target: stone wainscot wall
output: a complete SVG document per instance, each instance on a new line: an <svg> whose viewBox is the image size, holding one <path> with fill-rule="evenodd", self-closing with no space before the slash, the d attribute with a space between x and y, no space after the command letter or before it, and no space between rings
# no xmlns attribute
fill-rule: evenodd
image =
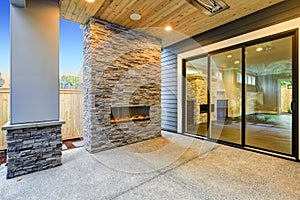
<svg viewBox="0 0 300 200"><path fill-rule="evenodd" d="M7 136L6 134L7 142L7 178L11 178L22 175L46 169L55 167L61 165L62 138L61 129L61 125L53 125L44 127L12 128L7 130Z"/></svg>
<svg viewBox="0 0 300 200"><path fill-rule="evenodd" d="M85 27L84 34L84 67L83 71L84 83L84 129L85 147L88 151L93 152L99 151L140 141L160 136L161 132L161 40L134 30L130 30L120 26L100 20L92 18ZM150 120L142 121L131 121L119 123L111 123L111 107L128 107L131 106L150 106Z"/></svg>

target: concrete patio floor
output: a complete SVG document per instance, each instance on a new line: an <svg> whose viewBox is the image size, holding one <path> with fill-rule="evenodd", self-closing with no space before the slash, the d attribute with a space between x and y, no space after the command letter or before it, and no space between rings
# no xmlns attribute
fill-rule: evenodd
<svg viewBox="0 0 300 200"><path fill-rule="evenodd" d="M87 153L84 148L73 149L63 152L63 165L55 168L6 180L6 169L3 164L0 168L0 199L7 200L28 199L32 200L37 199L133 199L235 199L300 199L300 164L295 162L225 146L174 134L164 132L162 137L94 154Z"/></svg>

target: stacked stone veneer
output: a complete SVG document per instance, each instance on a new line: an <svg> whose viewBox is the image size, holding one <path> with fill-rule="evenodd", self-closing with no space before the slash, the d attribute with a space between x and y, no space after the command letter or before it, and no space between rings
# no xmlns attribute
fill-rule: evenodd
<svg viewBox="0 0 300 200"><path fill-rule="evenodd" d="M202 77L197 74L193 75L187 75L187 100L192 101L194 101L194 120L195 124L207 123L207 114L205 113L200 114L200 104L207 104L207 81Z"/></svg>
<svg viewBox="0 0 300 200"><path fill-rule="evenodd" d="M12 130L8 130L6 135L7 141L7 178L12 178L16 176L27 174L33 172L55 167L61 164L62 139L61 130L61 125L56 126L33 128L24 128Z"/></svg>
<svg viewBox="0 0 300 200"><path fill-rule="evenodd" d="M194 121L196 124L207 123L207 114L205 113L201 113L200 115L200 105L202 104L206 104L208 103L207 98L207 89L208 91L207 85L207 81L206 76L202 76L198 74L190 74L192 75L187 75L187 100L190 101L194 101ZM217 96L217 91L213 89L211 96L211 100L212 104L215 104L215 111L211 113L211 118L212 120L216 120L216 114L217 104L216 99L219 99ZM212 80L212 85L217 88L216 86L217 82L216 80ZM223 99L224 99L223 95L220 99Z"/></svg>
<svg viewBox="0 0 300 200"><path fill-rule="evenodd" d="M161 47L160 40L153 37L134 30L129 30L123 27L97 19L91 19L86 26L84 32L84 68L83 72L84 82L84 130L85 146L88 151L93 152L99 151L140 141L160 136L161 132ZM127 107L130 106L150 106L150 120L144 121L131 121L119 123L110 123L111 107Z"/></svg>

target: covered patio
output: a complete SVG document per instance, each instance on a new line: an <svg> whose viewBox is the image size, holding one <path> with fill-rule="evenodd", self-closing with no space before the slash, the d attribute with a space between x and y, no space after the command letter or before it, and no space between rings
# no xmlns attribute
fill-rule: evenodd
<svg viewBox="0 0 300 200"><path fill-rule="evenodd" d="M11 0L11 58L10 121L1 128L7 131L7 163L0 166L0 199L278 199L300 199L299 139L298 72L300 14L300 4L298 0L285 1L281 0L267 1L250 0L245 3L237 0L161 0L155 1L121 0ZM274 35L290 39L288 64L291 74L288 78L293 82L286 105L290 116L283 125L288 125L288 144L281 148L281 140L277 143L263 135L281 136L281 130L267 124L246 124L247 84L251 86L252 93L259 93L254 73L247 75L246 45L253 45L253 53L272 53L276 48L269 43ZM79 23L84 33L83 44L83 105L82 128L84 147L62 151L62 135L64 120L59 112L59 18ZM228 117L228 90L217 86L217 91L213 92L214 79L222 84L226 81L239 86L239 108L234 117L240 120L234 124L225 124L224 117ZM236 55L240 56L239 60L233 60L236 68L219 63L223 70L213 73L210 58L221 52L226 60L235 56L222 51L237 47L241 50ZM192 101L185 101L190 94L186 92L187 75L198 73L200 78L193 82ZM185 65L189 60L205 58L205 62L199 62L197 70L188 71ZM255 133L255 143L264 145L247 145L245 134L247 129ZM269 45L257 52L256 47L262 39ZM215 136L213 131L216 118L219 131ZM203 122L205 135L197 134ZM194 133L188 130L189 125L195 129ZM224 103L222 110L217 100ZM224 76L231 70L230 78ZM253 81L245 81L247 77L253 78ZM276 145L275 150L268 146Z"/></svg>

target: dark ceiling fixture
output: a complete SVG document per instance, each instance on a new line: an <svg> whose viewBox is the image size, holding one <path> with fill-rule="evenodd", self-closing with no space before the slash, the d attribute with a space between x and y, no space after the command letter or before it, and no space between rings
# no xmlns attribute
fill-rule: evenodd
<svg viewBox="0 0 300 200"><path fill-rule="evenodd" d="M197 8L203 11L204 11L204 13L210 16L212 16L225 10L229 8L231 8L222 0L186 0L190 3Z"/></svg>

